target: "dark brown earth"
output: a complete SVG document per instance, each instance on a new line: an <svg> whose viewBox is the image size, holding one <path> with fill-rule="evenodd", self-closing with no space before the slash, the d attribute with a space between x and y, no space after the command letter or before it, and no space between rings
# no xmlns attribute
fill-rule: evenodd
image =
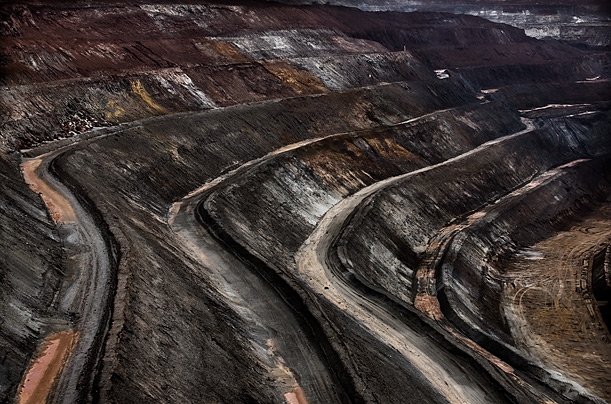
<svg viewBox="0 0 611 404"><path fill-rule="evenodd" d="M326 5L292 5L267 2L13 2L0 4L0 176L0 255L0 403L20 400L20 385L50 335L74 330L79 336L68 358L50 367L61 368L47 402L362 403L525 403L529 402L596 403L609 402L609 270L610 93L608 48L591 43L599 34L572 41L536 40L520 29L468 15L434 12L369 12ZM594 1L588 11L602 20L607 17Z"/></svg>

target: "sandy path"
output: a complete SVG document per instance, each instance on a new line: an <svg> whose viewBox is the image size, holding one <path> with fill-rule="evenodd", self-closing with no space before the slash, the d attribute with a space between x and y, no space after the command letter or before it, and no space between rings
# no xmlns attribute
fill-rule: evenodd
<svg viewBox="0 0 611 404"><path fill-rule="evenodd" d="M58 403L74 403L82 399L83 392L88 393L93 383L94 369L100 354L100 337L106 330L108 326L105 315L110 297L111 266L109 252L101 233L90 214L82 207L72 193L48 171L52 161L62 153L78 144L73 144L22 162L22 171L25 179L34 191L40 194L48 208L53 219L60 225L58 229L63 242L66 258L63 264L66 277L58 296L58 308L61 313L74 316L75 320L73 326L79 337L71 343L71 354L62 358L65 363L53 377L55 388L49 395L48 401ZM49 379L45 376L39 383L43 384ZM86 141L94 141L95 137Z"/></svg>
<svg viewBox="0 0 611 404"><path fill-rule="evenodd" d="M42 157L39 158L25 160L21 165L23 175L26 182L34 192L40 194L50 213L51 218L57 223L73 223L77 220L71 205L65 197L52 188L44 181L40 178L36 172L42 162Z"/></svg>
<svg viewBox="0 0 611 404"><path fill-rule="evenodd" d="M382 189L407 178L458 161L474 154L483 152L488 148L505 140L521 136L534 129L528 121L527 128L521 131L486 143L472 150L441 163L378 182L339 202L324 215L313 232L300 248L295 258L300 278L315 292L324 296L362 324L377 338L392 347L414 365L431 384L438 391L451 403L491 403L491 397L475 381L465 383L470 377L463 369L456 365L453 359L425 337L414 332L392 313L385 308L357 293L341 276L335 273L329 262L329 250L345 226L350 216L367 197Z"/></svg>
<svg viewBox="0 0 611 404"><path fill-rule="evenodd" d="M17 399L18 404L34 404L45 403L49 394L58 375L62 369L76 342L77 338L77 333L71 331L54 334L45 339L41 346L42 350L27 372L20 388Z"/></svg>
<svg viewBox="0 0 611 404"><path fill-rule="evenodd" d="M310 403L340 403L346 400L327 364L321 357L319 350L306 335L294 312L273 287L212 237L195 218L195 212L200 202L200 195L194 195L176 204L173 209L170 223L171 229L182 242L185 247L185 253L190 254L202 264L215 289L223 296L225 301L242 319L247 326L247 334L255 352L266 366L270 376L288 397L293 397L294 393L300 391L304 401L306 394Z"/></svg>
<svg viewBox="0 0 611 404"><path fill-rule="evenodd" d="M299 388L295 390L295 391L284 394L287 404L308 404L303 394L303 392L301 388Z"/></svg>

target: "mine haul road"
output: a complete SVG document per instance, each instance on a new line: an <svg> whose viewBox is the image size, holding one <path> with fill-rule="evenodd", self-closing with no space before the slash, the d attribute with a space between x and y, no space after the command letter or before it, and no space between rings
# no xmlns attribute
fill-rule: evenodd
<svg viewBox="0 0 611 404"><path fill-rule="evenodd" d="M107 128L98 133L94 129L79 140L43 146L27 151L23 164L30 167L29 174L38 185L38 192L43 198L53 219L57 222L66 253L64 268L67 277L56 299L57 310L72 319L69 331L78 335L77 341L56 378L47 402L58 403L73 403L90 399L103 354L104 343L110 324L113 305L112 298L115 286L111 248L91 214L72 191L53 172L53 163L58 157L72 149L159 118L154 117L123 124L118 127ZM267 285L246 269L244 264L218 244L196 221L193 212L203 193L227 179L275 156L324 139L369 130L365 129L347 133L339 133L295 143L276 150L263 157L248 162L192 192L183 199L185 211L181 211L182 202L174 203L169 212L169 225L184 242L187 252L196 256L206 265L206 257L217 257L221 269L216 279L225 287L228 300L245 319L254 320L260 328L263 312L270 326L252 330L259 350L265 346L268 367L276 369L272 373L279 379L298 392L301 387L291 369L298 373L310 402L346 402L345 394L332 387L335 382L326 365L322 364L319 350L304 335L293 312L277 308L287 304ZM267 308L253 309L248 293L259 293L266 287L270 301ZM388 126L398 126L457 108L447 108ZM238 289L229 287L232 281L245 286L258 284L259 289L251 287L239 295L234 292ZM188 212L189 220L174 220ZM220 275L223 268L233 272ZM264 336L270 337L261 345ZM294 349L297 341L300 349Z"/></svg>
<svg viewBox="0 0 611 404"><path fill-rule="evenodd" d="M458 366L450 355L442 350L431 340L408 327L405 323L385 307L357 292L342 274L337 273L330 261L329 253L334 243L345 227L348 220L364 199L378 191L409 177L465 158L476 153L482 152L493 145L531 132L535 128L530 121L526 121L526 129L485 143L463 154L434 165L378 182L342 200L325 213L315 229L296 254L295 259L300 279L304 282L316 293L324 296L362 324L381 341L387 344L417 368L420 373L451 403L491 403L493 399L464 369Z"/></svg>
<svg viewBox="0 0 611 404"><path fill-rule="evenodd" d="M250 339L261 358L273 371L271 373L293 391L302 388L309 404L320 403L345 402L346 398L337 385L321 350L304 329L298 320L300 313L296 313L279 290L269 283L248 264L240 260L207 231L197 219L197 212L205 202L208 196L225 183L235 180L278 156L311 144L335 137L350 136L370 129L343 132L297 142L277 149L259 158L247 162L208 182L173 204L168 213L168 224L173 233L180 237L188 252L201 262L210 270L209 274L233 309L250 325ZM404 125L459 108L454 107L429 113L390 125L390 127ZM299 383L294 375L299 375Z"/></svg>
<svg viewBox="0 0 611 404"><path fill-rule="evenodd" d="M261 348L270 347L270 336L275 335L273 345L278 348L270 354L265 362L276 368L276 374L282 374L289 386L298 386L292 376L291 369L300 375L309 402L335 402L341 397L328 395L332 389L328 369L318 356L311 355L317 350L303 332L286 302L265 281L243 262L239 260L206 231L196 219L197 210L204 204L208 196L225 183L247 175L249 171L284 153L333 137L346 136L350 133L338 133L293 144L278 149L258 159L251 160L203 185L172 205L168 215L168 223L173 232L181 238L192 254L209 268L221 291L236 311L251 325L251 341ZM374 329L386 329L385 335L374 334L406 356L449 402L491 403L491 396L446 353L441 353L432 341L412 330L385 309L359 295L347 284L339 282L342 291L334 303ZM335 212L338 206L343 218L347 218L362 199L379 189L403 178L411 173L374 184L365 191L344 200L331 210ZM519 136L532 130L533 126L527 121L527 128L519 132L487 143L475 149L441 164L445 164L464 157L505 139ZM318 224L326 229L321 232L316 231L310 238L318 236L321 251L326 251L334 237L321 237L327 229L324 220ZM429 113L394 125L401 125L417 121L454 108ZM355 315L341 299L341 294L352 300L359 313ZM321 291L326 284L327 274L323 271L319 278ZM339 232L344 221L337 220L335 229ZM301 273L305 261L299 257ZM263 291L266 299L260 299Z"/></svg>
<svg viewBox="0 0 611 404"><path fill-rule="evenodd" d="M238 176L278 155L330 137L349 135L340 133L296 143L276 150L261 158L248 162L199 188L171 207L168 222L171 228L183 241L187 250L210 268L222 292L235 309L251 325L252 339L275 376L294 391L303 387L310 402L346 402L342 392L334 387L335 381L316 346L306 337L294 314L274 289L210 236L195 219L194 211L206 196L226 180ZM58 223L68 256L67 270L71 283L61 290L58 303L61 313L77 313L73 326L79 334L78 342L59 376L51 401L55 403L76 403L90 393L108 325L111 307L112 277L111 253L108 245L90 212L82 205L74 194L51 173L54 160L74 144L37 157L40 165L36 171L41 181L64 198L74 213L74 219ZM339 277L334 277L326 264L325 256L335 236L341 231L344 221L365 197L409 175L436 167L437 165L379 182L340 202L325 215L297 256L299 272L307 280L312 273L316 275L310 285L315 291L323 293L340 307L365 324L383 341L402 353L451 402L490 402L490 396L445 354L424 337L416 333L382 307L361 296ZM503 140L530 131L530 127L521 132L491 141L475 149L440 164L447 164ZM441 110L395 124L405 124L448 110ZM267 299L259 299L263 290Z"/></svg>
<svg viewBox="0 0 611 404"><path fill-rule="evenodd" d="M47 204L52 216L56 220L66 255L63 268L66 273L66 278L55 302L59 312L71 318L72 330L63 330L75 332L78 336L77 341L67 359L56 380L47 402L52 403L74 403L89 399L99 364L101 360L105 336L108 329L112 301L113 279L110 250L107 243L90 212L82 205L72 191L53 174L53 163L55 159L75 145L71 145L24 161L25 166L30 165L34 167L30 174L39 186L38 191Z"/></svg>
<svg viewBox="0 0 611 404"><path fill-rule="evenodd" d="M198 192L174 204L171 211L169 225L174 234L181 239L186 250L206 267L208 276L228 304L247 326L248 336L262 363L266 365L272 377L281 385L288 389L284 393L288 403L290 395L303 389L308 404L323 403L345 403L350 402L331 371L329 364L321 350L304 329L304 325L298 321L298 313L284 300L282 294L263 278L248 264L239 259L206 230L196 218L202 195Z"/></svg>

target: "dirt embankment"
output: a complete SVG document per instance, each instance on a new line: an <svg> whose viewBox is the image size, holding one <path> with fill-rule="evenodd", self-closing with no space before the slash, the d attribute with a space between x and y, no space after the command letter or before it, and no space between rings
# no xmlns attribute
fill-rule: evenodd
<svg viewBox="0 0 611 404"><path fill-rule="evenodd" d="M125 254L119 268L119 281L124 280L123 298L114 311L123 318L108 346L109 358L102 370L101 399L129 400L168 397L178 400L221 400L224 396L272 402L278 393L272 382L263 378L266 373L241 331L246 325L216 294L203 264L195 261L183 247L183 240L174 236L164 221L171 204L208 180L247 161L283 145L344 130L349 126L355 129L374 126L379 122L399 122L442 105L454 105L477 100L451 81L439 81L433 85L425 83L387 85L319 96L298 98L145 121L138 126L75 149L60 157L56 163L73 177L78 177L84 194L96 201ZM218 383L219 377L229 379L239 375L247 384L231 385ZM190 298L177 300L178 294ZM162 368L150 363L165 363Z"/></svg>
<svg viewBox="0 0 611 404"><path fill-rule="evenodd" d="M231 236L265 261L279 268L290 267L292 256L329 208L343 198L372 183L442 161L468 150L483 142L521 129L522 125L516 115L509 112L499 103L469 105L431 114L388 128L346 134L329 138L274 159L229 182L208 199L206 206L212 216Z"/></svg>
<svg viewBox="0 0 611 404"><path fill-rule="evenodd" d="M101 401L130 402L166 401L183 402L274 402L291 399L253 349L248 322L217 292L204 263L194 257L166 224L169 206L206 182L285 145L328 135L396 124L439 109L455 107L490 97L473 91L477 86L496 87L513 84L605 78L604 61L561 44L534 41L519 30L472 17L443 14L366 13L356 10L318 6L301 7L233 1L228 4L155 4L119 5L107 1L85 7L57 2L41 5L8 4L1 6L2 51L0 113L4 123L0 149L11 150L117 123L136 121L106 138L77 146L57 160L58 167L78 186L78 193L96 207L100 225L117 239L123 253L118 270L117 295L112 313L113 324L97 383ZM313 146L293 153L295 160L282 161L284 179L298 195L300 177L313 178L318 170L325 172L324 188L316 180L308 194L311 202L294 201L308 213L294 219L288 207L274 209L304 235L330 203L375 180L456 154L493 137L501 122L501 133L516 123L515 114L500 107L490 126L475 113L422 125L411 134L420 143L410 145L402 128L386 129L332 144L330 150ZM7 335L5 366L11 376L22 372L44 325L36 316L45 317L58 285L59 244L39 201L33 198L8 163L0 172L6 173L7 229L13 230L3 241L9 267L2 267L7 292L1 299ZM426 403L444 401L413 367L343 313L343 309L322 298L306 310L320 322L320 334L339 357L342 382L353 387L351 401L403 402L407 396ZM457 132L459 137L427 137L428 131ZM330 189L338 190L332 198L319 203ZM6 383L7 397L15 387L13 378ZM422 324L406 315L410 328ZM435 68L457 70L433 74ZM45 244L51 251L31 247Z"/></svg>
<svg viewBox="0 0 611 404"><path fill-rule="evenodd" d="M98 127L176 112L200 110L267 99L275 99L402 80L425 80L432 75L431 69L456 69L476 86L491 87L529 82L554 82L609 77L602 66L608 62L559 43L543 43L525 36L521 30L475 17L436 13L369 13L353 9L318 6L300 7L272 4L256 7L245 5L185 5L167 4L115 5L109 3L91 7L48 5L5 5L1 8L4 61L0 78L7 87L0 98L0 114L5 120L3 141L14 148L30 147L41 141L70 136Z"/></svg>
<svg viewBox="0 0 611 404"><path fill-rule="evenodd" d="M459 221L526 183L532 178L556 165L588 155L588 151L601 144L602 136L598 140L576 137L566 130L560 142L556 132L548 128L535 131L490 147L486 152L475 155L450 165L412 177L370 198L355 216L339 242L347 265L374 285L391 291L394 296L401 297L407 302L411 302L419 288L415 283L415 271L426 261L437 255L435 248L428 251L432 244L440 248L443 240L439 233L446 228L451 229ZM591 147L582 147L585 142Z"/></svg>
<svg viewBox="0 0 611 404"><path fill-rule="evenodd" d="M598 154L604 154L608 149L604 131L589 130L587 126L561 125L550 123L548 128L525 134L497 147L490 147L490 153L484 153L490 160L466 159L475 166L460 164L432 172L432 178L438 178L439 188L435 193L434 180L428 176L424 176L414 183L402 184L406 195L413 197L401 211L411 215L407 221L399 220L402 225L415 228L409 231L404 228L388 231L389 245L400 242L397 235L405 234L407 244L424 238L424 245L411 247L415 257L426 249L427 233L431 237L436 231L428 232L415 226L424 226L432 220L440 221L435 228L440 228L448 222L504 196L527 182L532 178L558 164L583 157L590 157L593 150ZM295 221L289 227L295 235L301 221L305 224L301 233L307 235L320 216L315 211L325 212L324 204L315 198L304 198L313 202L312 210L299 203L297 186L273 186L274 182L289 178L301 178L295 174L301 169L310 174L299 181L308 183L304 188L321 198L325 198L324 187L313 187L316 170L307 170L307 146L300 155L292 153L288 156L275 159L268 164L259 166L250 173L230 182L226 192L218 191L211 199L208 206L212 211L217 225L222 225L232 238L248 248L250 252L282 271L292 255L291 245L295 244L287 237L264 244L269 240L269 235L281 232L282 226L277 226L274 231L265 231L265 226L276 218L278 222ZM375 230L370 234L365 230L362 234L366 239L362 245L351 250L363 253L364 257L351 257L360 265L370 252L372 259L403 254L405 248L397 247L397 251L386 254L377 251L371 252L371 236L377 239ZM502 325L494 326L498 316L492 304L480 306L491 309L488 316L485 311L479 311L473 316L478 322L494 328L494 335L505 335L505 340L512 342L508 332ZM393 285L391 295L406 286L406 299L409 303L412 298L412 276L408 282L401 282L399 286L394 278L380 286L378 278L372 282L380 287ZM251 195L262 195L247 205L239 203L245 199L236 196L243 191ZM403 214L378 214L377 221L383 223L388 218L402 218ZM470 168L476 173L477 181L466 181L459 173L468 173ZM266 217L266 221L257 223L250 228L248 217ZM381 278L389 276L388 266L385 262L379 266ZM477 296L462 300L474 307L479 307ZM371 267L365 260L363 266L366 278L377 277L368 272ZM428 221L417 215L415 206L420 206L422 215L429 217ZM456 180L448 186L447 177L456 175ZM489 292L487 302L494 296L498 299L498 293ZM396 195L387 206L397 206ZM570 393L576 396L582 393L577 387ZM417 189L421 190L420 196L411 195ZM412 260L411 265L418 266L418 260ZM257 188L248 184L265 184ZM269 178L273 179L268 185L264 180ZM278 259L285 253L287 260ZM240 216L241 209L249 212ZM464 280L470 278L466 275L459 278ZM360 161L359 168L367 166ZM321 152L313 153L318 158ZM302 162L294 163L298 157ZM554 390L559 387L551 383ZM472 175L464 174L472 180ZM377 228L377 224L367 229ZM283 199L291 203L282 203ZM470 290L474 287L463 287Z"/></svg>
<svg viewBox="0 0 611 404"><path fill-rule="evenodd" d="M489 339L485 344L496 338L495 332L499 326L489 329L491 323L483 324L478 318L480 311L472 302L477 298L488 301L490 305L506 315L512 311L501 298L506 290L510 291L514 289L513 276L507 278L505 274L514 264L513 254L544 239L551 238L559 232L565 230L584 212L595 207L597 202L605 198L609 189L601 188L606 182L601 176L608 172L608 161L580 161L550 172L531 188L519 191L513 196L495 206L489 214L456 236L450 245L440 274L442 287L439 293L442 304L451 319L461 328L474 330L476 336L482 329ZM571 363L556 361L538 351L535 357L551 368L561 370L563 375L579 373L578 381L591 391L584 393L581 387L576 387L565 393L570 399L581 400L592 392L608 400L609 392L597 379L601 373L581 372L579 354ZM503 316L502 327L506 327L515 345L523 347L522 331L515 325L521 322L510 321ZM553 377L549 384L562 390L563 378ZM557 281L551 281L542 287L552 293ZM549 272L545 277L554 277L555 268L548 266ZM562 327L566 338L570 338L570 328ZM537 304L545 305L545 299L540 299ZM491 240L498 240L495 244L491 246ZM564 355L576 355L567 351ZM528 349L529 355L536 351ZM597 341L599 336L591 335ZM564 284L568 279L559 281ZM547 327L540 323L543 330ZM494 351L494 343L490 347Z"/></svg>
<svg viewBox="0 0 611 404"><path fill-rule="evenodd" d="M54 328L54 322L64 323L68 320L55 315L54 297L61 283L61 248L59 236L40 198L31 191L22 179L15 156L0 153L0 200L2 237L0 237L0 278L2 282L2 293L0 297L0 311L2 319L2 331L0 339L0 349L3 359L0 364L1 373L6 376L0 380L0 402L15 396L18 384L37 348L37 342L45 333Z"/></svg>
<svg viewBox="0 0 611 404"><path fill-rule="evenodd" d="M421 292L436 294L439 284L428 287L425 279L416 279L416 270L431 264L432 276L442 274L442 308L445 314L468 334L476 330L475 335L482 330L492 339L523 347L522 343L513 341L519 331L498 314L502 309L503 270L511 268L512 252L553 234L567 224L575 214L601 198L599 187L602 174L608 172L608 166L601 162L581 163L574 172L570 167L555 182L527 181L555 166L571 160L609 153L608 130L603 117L591 121L575 118L549 122L548 127L503 145L495 152L493 148L483 158L462 161L459 167L431 171L429 175L411 178L371 197L369 203L364 203L351 221L338 246L343 264L374 286L409 303ZM596 395L605 390L599 371L590 377L580 378ZM506 352L485 340L483 345L507 359L514 358L515 353ZM566 367L563 372L575 372L579 365ZM574 398L582 393L578 386L572 392ZM460 314L457 319L453 306Z"/></svg>

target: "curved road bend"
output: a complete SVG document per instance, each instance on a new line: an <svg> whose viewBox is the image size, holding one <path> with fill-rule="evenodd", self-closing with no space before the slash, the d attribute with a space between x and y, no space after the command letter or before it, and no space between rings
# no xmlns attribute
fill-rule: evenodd
<svg viewBox="0 0 611 404"><path fill-rule="evenodd" d="M110 262L110 253L103 237L90 214L82 207L75 196L57 179L49 173L49 167L59 155L72 148L116 133L149 121L160 119L159 117L152 117L120 125L120 128L105 130L100 134L95 134L96 130L92 131L92 135L77 142L57 142L60 146L54 150L52 146L41 146L39 150L53 150L34 157L24 159L23 166L31 166L25 169L39 187L38 191L43 197L53 219L60 225L59 229L68 257L66 264L67 280L72 282L63 287L56 300L60 312L71 315L74 319L75 331L78 335L78 341L61 371L49 401L56 403L74 403L83 398L83 394L90 394L94 382L95 368L99 362L103 343L99 343L102 333L107 333L108 327L103 320L105 312L109 306L111 297L112 270ZM266 158L254 160L194 191L189 195L197 195L207 188L220 182L231 174ZM297 143L278 150L266 157L288 151L325 138L325 137ZM441 111L431 113L392 125L397 126L429 116ZM345 135L349 133L332 134L326 137ZM179 204L175 204L170 211L174 211ZM283 369L284 364L279 364L278 368ZM174 115L184 115L190 113L180 113ZM271 352L276 348L270 346Z"/></svg>
<svg viewBox="0 0 611 404"><path fill-rule="evenodd" d="M414 304L417 309L418 297L424 302L437 301L435 297L437 280L435 276L435 270L454 241L456 236L483 221L488 220L488 215L504 203L538 188L563 173L564 169L589 160L585 159L576 159L535 176L476 211L471 213L460 222L452 224L440 230L431 240L425 253L425 257L417 275L421 288ZM545 274L519 269L504 275L504 285L505 314L507 321L513 324L512 329L516 331L515 337L531 354L547 344L536 336L526 321L520 297L532 287L526 286L517 290L512 284L526 283L539 290L550 290L559 285L561 290L567 284L580 282L568 271L564 261L550 277L549 267L554 268L553 264L545 263ZM453 329L442 323L443 327L463 343L486 358L500 369L512 369L509 365L463 336ZM599 400L577 384L563 377L558 378L558 373L549 371L544 366L541 371L560 384L566 384L567 388L577 391L595 402ZM532 393L553 401L556 393L528 388ZM430 311L423 313L436 320L444 316L439 312L431 310L429 304L424 308ZM598 243L576 243L580 246L572 250L571 254L584 247L591 248ZM549 357L549 352L540 352L531 359L538 364L540 358ZM528 383L532 386L541 384L522 374L524 385ZM542 285L552 285L547 289L543 288ZM472 323L473 328L479 328Z"/></svg>
<svg viewBox="0 0 611 404"><path fill-rule="evenodd" d="M558 310L560 306L572 307L571 325L564 328L569 330L577 324L585 329L603 327L594 316L588 316L583 303L575 303L579 283L577 272L571 265L574 261L579 261L596 247L601 245L601 240L610 240L611 230L607 229L591 234L580 231L580 225L572 228L571 232L561 233L528 249L524 260L533 262L526 272L522 266L503 275L503 293L505 318L511 324L517 344L525 347L535 364L545 376L563 387L564 393L579 394L594 403L605 402L583 387L579 374L567 375L565 370L559 373L554 368L570 368L571 356L557 353L562 349L552 350L529 324L522 302L525 293L532 291L550 293L550 300L554 302L554 309ZM461 223L442 229L438 234L441 245L437 255L441 257L450 248L456 236L481 222L489 219L488 214L495 211L500 205L534 190L563 175L566 169L591 160L586 158L579 158L548 170L534 177L529 181L470 215ZM544 264L537 265L538 260L537 247L562 238L570 239L565 246L578 246L564 249L565 253L547 256ZM608 346L600 336L592 331L590 346L595 350L608 351ZM603 374L603 380L598 382L598 386L605 386L608 380L607 373L599 367L593 366L594 370L589 373L595 378ZM595 362L590 357L581 364L572 366L583 369ZM550 402L559 395L554 391L548 390ZM565 349L571 350L572 338L567 338ZM549 314L559 319L567 313ZM542 327L538 330L543 333L549 330ZM528 256L528 252L534 253L534 259ZM531 379L531 385L539 383ZM434 276L432 269L427 275ZM566 400L567 395L558 399ZM580 295L576 301L582 302ZM542 358L546 359L545 363L541 363ZM551 363L552 369L546 366ZM559 300L565 300L561 305Z"/></svg>
<svg viewBox="0 0 611 404"><path fill-rule="evenodd" d="M211 280L216 283L218 292L224 296L227 302L242 318L249 327L250 339L263 362L268 366L276 380L287 387L285 395L288 403L291 394L302 389L309 404L320 403L340 403L349 401L341 390L337 388L337 381L330 371L329 367L321 357L320 348L314 345L304 332L293 310L274 288L252 269L217 241L196 219L196 212L199 206L212 191L227 180L243 175L250 170L265 163L276 156L331 137L348 135L348 132L301 141L275 150L260 158L251 160L203 185L172 205L168 214L168 224L172 232L182 239L190 254L206 267Z"/></svg>
<svg viewBox="0 0 611 404"><path fill-rule="evenodd" d="M285 387L285 398L289 395L302 389L309 404L320 403L344 403L349 401L331 373L328 365L321 357L320 348L314 345L303 329L294 312L273 287L245 263L230 252L205 230L203 226L194 218L201 199L196 195L179 202L179 206L174 208L170 224L172 230L184 243L194 257L204 265L210 278L216 289L230 306L244 321L255 351L266 365L278 384Z"/></svg>
<svg viewBox="0 0 611 404"><path fill-rule="evenodd" d="M403 322L384 307L356 292L352 286L341 276L336 276L329 262L329 250L343 229L349 217L365 198L380 190L411 176L449 164L485 150L491 146L511 138L522 136L533 130L534 126L526 120L527 129L485 143L463 154L434 165L378 182L339 202L324 215L313 232L300 248L295 258L300 279L304 282L315 292L324 296L362 324L381 341L385 342L403 356L451 403L490 403L491 399L476 381L461 368L455 364L452 357L437 347L432 341L409 328Z"/></svg>
<svg viewBox="0 0 611 404"><path fill-rule="evenodd" d="M333 379L328 368L316 353L316 348L304 334L292 310L270 285L216 241L195 219L195 212L199 204L216 188L226 181L243 175L277 156L326 139L357 134L373 129L369 128L350 132L343 132L306 140L285 146L256 159L251 160L228 172L210 181L173 204L168 213L168 223L172 231L183 239L191 254L208 268L212 279L218 284L218 289L232 306L251 326L251 339L256 345L256 351L261 352L264 360L271 368L275 368L274 373L278 379L284 381L288 387L296 389L303 388L310 403L342 402L343 398L335 391ZM433 112L390 125L388 127L406 125L445 112L463 107L459 106ZM267 298L262 300L262 291Z"/></svg>
<svg viewBox="0 0 611 404"><path fill-rule="evenodd" d="M112 270L109 250L107 244L90 213L83 207L69 189L50 173L50 166L59 155L75 145L71 145L31 159L24 160L25 165L30 164L36 166L32 172L41 186L39 190L48 206L51 214L58 221L58 228L66 254L63 268L66 273L64 284L56 300L58 311L72 317L75 330L78 334L78 339L57 380L48 402L59 403L76 403L88 398L83 395L91 393L97 365L100 359L105 334L108 328L106 312L110 303L111 295Z"/></svg>
<svg viewBox="0 0 611 404"><path fill-rule="evenodd" d="M436 270L452 242L457 234L464 231L475 224L485 219L488 214L500 204L525 193L539 186L551 177L561 172L562 168L570 166L581 161L580 159L535 175L503 194L460 219L439 230L431 239L423 255L422 263L417 270L416 275L418 282L418 293L415 297L414 306L432 319L437 320L443 318L438 302L432 306L430 302L436 299L437 280L435 274ZM423 307L418 307L420 302Z"/></svg>

